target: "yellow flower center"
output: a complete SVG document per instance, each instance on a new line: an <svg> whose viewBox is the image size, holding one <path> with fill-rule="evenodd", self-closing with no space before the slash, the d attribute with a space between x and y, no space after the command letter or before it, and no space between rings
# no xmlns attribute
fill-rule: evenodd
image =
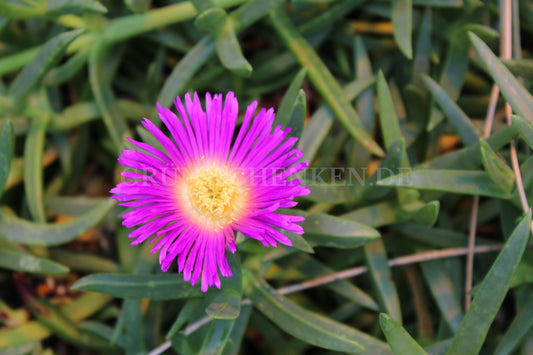
<svg viewBox="0 0 533 355"><path fill-rule="evenodd" d="M185 179L186 193L194 216L200 224L212 226L216 229L223 227L235 220L246 205L247 189L244 183L239 179L237 175L230 172L226 167L222 169L214 165L207 167L203 166L197 169Z"/></svg>

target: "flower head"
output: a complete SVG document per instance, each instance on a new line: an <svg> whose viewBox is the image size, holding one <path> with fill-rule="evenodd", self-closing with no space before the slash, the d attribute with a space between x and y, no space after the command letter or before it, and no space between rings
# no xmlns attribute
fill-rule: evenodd
<svg viewBox="0 0 533 355"><path fill-rule="evenodd" d="M124 226L135 229L128 237L135 238L131 244L136 246L151 237L150 243L156 242L151 252L158 252L162 271L167 271L176 258L179 271L186 281L192 280L193 286L201 277L201 290L206 291L210 285L220 288L219 271L225 278L232 275L225 254L226 245L231 252L236 252L235 231L258 240L266 246L291 245L290 240L277 229L282 229L303 235L303 228L295 223L303 221L303 217L280 214L275 210L296 206L294 198L308 194L309 190L296 179L287 179L308 166L308 162L298 162L303 151L293 148L298 138L288 137L291 128L273 127L274 115L273 109L262 109L255 115L257 101L247 107L242 124L235 137L238 108L237 100L231 91L227 96L206 94L204 110L196 93L192 96L185 94L185 106L179 97L174 102L179 116L157 104L160 117L170 133L170 139L150 120L144 119L142 124L161 144L164 150L130 139L134 149L123 150L118 160L122 166L136 170L121 172L122 176L132 180L120 183L110 191L121 205L133 208L122 216Z"/></svg>

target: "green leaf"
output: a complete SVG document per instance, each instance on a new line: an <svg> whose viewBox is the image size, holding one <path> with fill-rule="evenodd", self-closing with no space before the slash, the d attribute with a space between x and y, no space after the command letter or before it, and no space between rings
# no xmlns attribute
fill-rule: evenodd
<svg viewBox="0 0 533 355"><path fill-rule="evenodd" d="M44 209L43 196L43 153L45 142L46 129L51 117L51 114L46 113L40 117L37 117L32 120L25 144L24 153L24 164L23 168L24 172L25 193L31 215L38 222L43 223L46 221Z"/></svg>
<svg viewBox="0 0 533 355"><path fill-rule="evenodd" d="M447 56L443 66L439 80L439 85L453 101L457 100L464 82L469 62L468 50L469 50L468 40L463 29L451 37ZM432 130L434 128L441 122L443 117L435 107L431 112L428 124L428 130Z"/></svg>
<svg viewBox="0 0 533 355"><path fill-rule="evenodd" d="M221 355L225 347L229 345L228 340L233 329L235 323L235 319L227 320L217 319L211 322L210 322L208 330L201 347L199 354L206 355Z"/></svg>
<svg viewBox="0 0 533 355"><path fill-rule="evenodd" d="M428 74L430 66L430 57L432 48L432 29L433 23L431 10L427 7L424 12L423 17L419 26L416 48L416 52L413 61L413 80L417 88L422 89L422 86L420 82L422 74Z"/></svg>
<svg viewBox="0 0 533 355"><path fill-rule="evenodd" d="M125 0L126 5L131 11L140 13L145 12L149 9L151 1L152 0Z"/></svg>
<svg viewBox="0 0 533 355"><path fill-rule="evenodd" d="M338 351L353 352L365 350L373 354L380 354L389 353L388 347L376 339L371 337L366 334L326 317L307 311L278 293L265 282L254 275L247 275L251 286L246 295L251 299L254 306L280 328L295 337L316 346Z"/></svg>
<svg viewBox="0 0 533 355"><path fill-rule="evenodd" d="M517 77L522 77L529 80L533 79L533 60L529 59L508 59L506 60L502 60L503 64Z"/></svg>
<svg viewBox="0 0 533 355"><path fill-rule="evenodd" d="M520 345L526 335L533 326L533 298L529 298L524 305L519 308L516 316L501 339L498 345L494 351L494 355L505 355L512 354L515 349Z"/></svg>
<svg viewBox="0 0 533 355"><path fill-rule="evenodd" d="M229 266L232 271L233 276L222 279L221 291L208 306L206 309L206 313L213 318L218 319L234 319L238 317L240 313L242 296L242 275L240 261L238 254L229 253L226 253Z"/></svg>
<svg viewBox="0 0 533 355"><path fill-rule="evenodd" d="M394 32L394 37L401 51L410 60L412 57L412 0L393 0L391 3L392 8L391 13Z"/></svg>
<svg viewBox="0 0 533 355"><path fill-rule="evenodd" d="M472 145L478 142L480 138L479 134L469 118L466 115L439 85L434 80L424 74L422 77L425 84L432 93L446 116L450 121L450 122L455 129L461 140L466 145Z"/></svg>
<svg viewBox="0 0 533 355"><path fill-rule="evenodd" d="M273 125L275 127L280 124L287 126L289 121L291 117L291 112L292 112L298 96L300 88L307 73L307 68L302 68L296 75L293 79L289 87L285 93L281 102L277 110L275 119Z"/></svg>
<svg viewBox="0 0 533 355"><path fill-rule="evenodd" d="M9 95L14 98L16 108L20 109L26 97L30 92L41 80L44 76L63 56L68 45L84 31L79 29L60 34L47 41L31 61L24 68L12 83L9 89Z"/></svg>
<svg viewBox="0 0 533 355"><path fill-rule="evenodd" d="M46 2L41 0L20 1L18 0L6 0L4 1L0 1L0 11L2 15L8 18L21 19L38 16L44 13L46 5Z"/></svg>
<svg viewBox="0 0 533 355"><path fill-rule="evenodd" d="M491 324L495 317L500 307L509 288L512 275L516 269L524 251L530 234L531 220L531 210L529 210L519 223L494 262L491 268L481 284L453 339L447 354L479 354Z"/></svg>
<svg viewBox="0 0 533 355"><path fill-rule="evenodd" d="M308 123L303 132L300 140L298 144L298 148L304 151L304 155L301 160L313 160L319 148L329 131L333 123L334 115L328 106L323 106L315 112ZM346 85L343 89L344 94L350 102L374 83L374 77L365 77L356 80Z"/></svg>
<svg viewBox="0 0 533 355"><path fill-rule="evenodd" d="M97 105L101 112L103 120L108 130L117 151L122 147L122 142L124 135L132 136L128 132L127 126L121 114L118 109L114 94L111 88L111 80L106 66L106 62L110 48L103 40L98 40L93 45L90 51L89 58L89 80Z"/></svg>
<svg viewBox="0 0 533 355"><path fill-rule="evenodd" d="M371 152L379 156L384 156L384 152L366 131L357 114L333 76L317 54L303 37L298 32L284 11L280 7L277 10L271 13L270 20L283 41L303 67L307 68L310 80L315 86L347 131L367 149Z"/></svg>
<svg viewBox="0 0 533 355"><path fill-rule="evenodd" d="M383 332L395 355L399 355L408 354L412 355L423 354L428 354L424 350L409 334L400 324L386 314L382 313L379 316L380 325Z"/></svg>
<svg viewBox="0 0 533 355"><path fill-rule="evenodd" d="M366 260L370 276L377 294L378 300L383 310L392 316L397 322L401 323L402 321L401 309L398 294L392 276L388 261L384 244L382 240L377 240L364 246L364 249Z"/></svg>
<svg viewBox="0 0 533 355"><path fill-rule="evenodd" d="M124 317L124 332L123 336L124 342L124 348L126 355L135 355L146 354L146 346L144 336L143 317L141 309L141 300L125 299L123 305L121 312L121 317Z"/></svg>
<svg viewBox="0 0 533 355"><path fill-rule="evenodd" d="M483 41L473 33L469 33L470 39L479 57L487 68L489 73L497 84L502 93L515 112L522 117L533 117L533 97L515 77L511 73Z"/></svg>
<svg viewBox="0 0 533 355"><path fill-rule="evenodd" d="M195 24L202 30L211 32L214 37L216 49L219 58L224 66L236 74L242 76L249 76L252 71L252 67L244 57L237 38L233 21L226 13L223 9L214 7L205 11L197 17Z"/></svg>
<svg viewBox="0 0 533 355"><path fill-rule="evenodd" d="M42 246L48 246L64 244L74 239L95 226L111 209L116 202L111 199L102 203L83 215L65 223L46 224L34 223L15 217L5 209L0 211L0 235L11 241L29 245Z"/></svg>
<svg viewBox="0 0 533 355"><path fill-rule="evenodd" d="M2 127L0 134L0 197L1 197L5 186L8 179L12 157L13 157L14 143L13 124L8 120Z"/></svg>
<svg viewBox="0 0 533 355"><path fill-rule="evenodd" d="M443 262L439 260L425 262L420 264L427 284L433 296L442 315L446 321L451 331L455 333L458 329L463 316L461 305L456 295L455 287L444 266Z"/></svg>
<svg viewBox="0 0 533 355"><path fill-rule="evenodd" d="M157 100L163 107L168 107L176 96L183 91L188 82L215 52L215 44L211 35L206 35L193 46L174 68L162 87Z"/></svg>
<svg viewBox="0 0 533 355"><path fill-rule="evenodd" d="M43 79L43 85L56 85L61 84L71 79L83 68L86 63L88 59L88 51L82 49L76 53L65 63L58 67L54 68L47 72Z"/></svg>
<svg viewBox="0 0 533 355"><path fill-rule="evenodd" d="M380 237L379 232L372 228L359 223L341 218L319 213L304 213L306 220L300 223L305 232L304 237L308 242L312 242L319 245L343 249L350 248L356 248Z"/></svg>
<svg viewBox="0 0 533 355"><path fill-rule="evenodd" d="M479 142L473 145L430 160L418 165L416 169L477 169L482 163L482 158L480 149L481 143ZM506 127L494 133L485 140L493 150L498 151L501 149L518 134L517 130L515 126L506 126Z"/></svg>
<svg viewBox="0 0 533 355"><path fill-rule="evenodd" d="M488 173L474 171L458 170L414 170L414 171L394 176L378 181L378 185L387 186L404 186L424 190L440 191L444 192L486 196L501 198L510 198L510 190L504 190L492 180Z"/></svg>
<svg viewBox="0 0 533 355"><path fill-rule="evenodd" d="M533 150L533 125L528 121L519 116L515 115L512 115L512 120L515 126L516 126L522 137L528 144Z"/></svg>
<svg viewBox="0 0 533 355"><path fill-rule="evenodd" d="M20 250L4 249L0 248L0 267L2 267L11 270L43 274L61 274L66 273L69 271L68 267L62 265L46 259L38 257Z"/></svg>
<svg viewBox="0 0 533 355"><path fill-rule="evenodd" d="M285 231L281 232L288 237L287 238L291 241L292 245L292 247L305 252L308 253L314 253L314 251L310 244L305 240L305 238L300 235L291 232Z"/></svg>
<svg viewBox="0 0 533 355"><path fill-rule="evenodd" d="M118 264L110 259L97 255L78 252L73 252L63 249L56 248L56 249L49 249L51 259L64 265L75 271L80 271L90 273L102 273L117 272L119 268Z"/></svg>
<svg viewBox="0 0 533 355"><path fill-rule="evenodd" d="M306 96L304 90L300 89L297 97L291 110L290 117L288 122L288 126L292 129L289 136L294 137L300 138L301 135L304 128L305 119L306 115L306 109L307 105L306 100Z"/></svg>
<svg viewBox="0 0 533 355"><path fill-rule="evenodd" d="M242 306L241 312L238 318L236 319L231 332L229 340L232 342L233 346L225 346L224 348L223 355L238 355L239 353L240 347L243 342L242 340L244 336L252 310L252 308L249 304L248 306Z"/></svg>
<svg viewBox="0 0 533 355"><path fill-rule="evenodd" d="M200 289L199 283L194 288L189 282L183 281L183 275L168 273L166 274L147 275L125 274L92 274L78 280L71 288L76 290L96 292L115 297L130 299L146 299L155 300L178 299L193 297L199 297L205 294Z"/></svg>
<svg viewBox="0 0 533 355"><path fill-rule="evenodd" d="M91 0L49 0L47 3L46 12L46 16L57 16L66 14L77 13L89 14L92 13L106 13L107 9L99 1Z"/></svg>
<svg viewBox="0 0 533 355"><path fill-rule="evenodd" d="M481 147L482 159L485 170L487 171L493 182L497 184L505 191L509 191L514 187L515 178L513 170L504 162L496 154L484 140L480 141Z"/></svg>
<svg viewBox="0 0 533 355"><path fill-rule="evenodd" d="M403 137L400 129L399 120L395 110L394 103L385 78L381 70L379 71L376 82L378 98L380 124L382 128L383 139L385 143L385 148L388 150L394 141Z"/></svg>
<svg viewBox="0 0 533 355"><path fill-rule="evenodd" d="M336 184L326 183L314 183L309 185L310 194L305 196L305 199L320 203L324 203L339 204L357 201L361 196L360 190L348 185L349 183L349 179L348 181L338 182ZM326 168L317 168L319 170L314 170L315 168L311 168L310 171L319 171ZM361 180L364 181L362 176Z"/></svg>

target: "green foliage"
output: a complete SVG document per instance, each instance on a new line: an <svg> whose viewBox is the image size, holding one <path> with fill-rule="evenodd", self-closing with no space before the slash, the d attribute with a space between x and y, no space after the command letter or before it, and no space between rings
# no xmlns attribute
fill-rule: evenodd
<svg viewBox="0 0 533 355"><path fill-rule="evenodd" d="M437 0L221 0L161 1L139 0L0 0L0 329L0 354L52 354L64 351L119 354L159 354L171 348L179 354L302 354L329 351L374 354L527 354L533 342L533 255L527 244L530 235L533 176L533 62L527 49L513 48L513 59L500 59L496 50L503 13L495 1ZM242 122L243 108L256 99L261 107L275 107L275 125L289 127L309 165L298 177L312 193L298 200L298 207L280 212L305 217L303 235L283 231L293 245L270 248L237 233L237 253L226 252L233 277L222 278L221 288L205 292L183 280L176 267L162 275L152 245L131 247L128 229L117 221L128 210L109 199L109 190L122 179L116 155L134 139L161 146L139 123L144 116L161 126L154 103L170 108L175 97L192 91L213 93L234 91L240 105L239 126ZM524 44L533 31L533 6L526 1L513 2L513 46ZM467 246L472 225L477 226L471 306L464 309ZM496 107L495 123L486 138L480 132L490 104ZM512 124L503 119L506 103L513 109ZM492 103L491 92L494 82L503 96ZM473 197L479 198L479 208L474 208Z"/></svg>

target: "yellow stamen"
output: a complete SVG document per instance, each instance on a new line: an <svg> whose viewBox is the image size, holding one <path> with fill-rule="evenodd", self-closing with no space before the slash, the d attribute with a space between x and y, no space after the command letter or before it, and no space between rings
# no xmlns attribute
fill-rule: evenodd
<svg viewBox="0 0 533 355"><path fill-rule="evenodd" d="M229 171L227 167L220 168L214 164L207 167L203 166L195 170L185 178L185 193L194 218L203 225L208 225L217 229L233 222L240 213L246 204L247 196L247 189L241 180L234 174Z"/></svg>

